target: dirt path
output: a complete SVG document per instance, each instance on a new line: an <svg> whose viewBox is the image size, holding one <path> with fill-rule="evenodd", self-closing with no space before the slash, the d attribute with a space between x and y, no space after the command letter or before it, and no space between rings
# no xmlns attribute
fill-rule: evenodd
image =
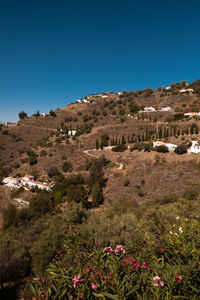
<svg viewBox="0 0 200 300"><path fill-rule="evenodd" d="M91 151L96 151L96 149L90 149L88 150L84 150L83 152L88 155L92 157L98 158L100 156L97 156L91 153L88 152ZM119 166L117 169L120 170L124 169L123 168L123 164L121 163L119 163L115 161L110 161L112 162Z"/></svg>

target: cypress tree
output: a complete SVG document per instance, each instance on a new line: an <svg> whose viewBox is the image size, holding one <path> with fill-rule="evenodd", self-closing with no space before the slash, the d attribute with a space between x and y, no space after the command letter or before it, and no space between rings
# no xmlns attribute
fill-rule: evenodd
<svg viewBox="0 0 200 300"><path fill-rule="evenodd" d="M96 140L96 150L100 149L99 148L99 142L97 138Z"/></svg>
<svg viewBox="0 0 200 300"><path fill-rule="evenodd" d="M162 139L163 134L162 136L162 130L163 129L159 128L159 139Z"/></svg>
<svg viewBox="0 0 200 300"><path fill-rule="evenodd" d="M145 140L144 135L144 133L142 133L142 141L144 141Z"/></svg>
<svg viewBox="0 0 200 300"><path fill-rule="evenodd" d="M149 137L149 131L147 127L146 129L146 141L148 141Z"/></svg>
<svg viewBox="0 0 200 300"><path fill-rule="evenodd" d="M126 141L124 135L122 137L122 144L126 144Z"/></svg>
<svg viewBox="0 0 200 300"><path fill-rule="evenodd" d="M174 129L173 136L176 136L176 126L174 126Z"/></svg>

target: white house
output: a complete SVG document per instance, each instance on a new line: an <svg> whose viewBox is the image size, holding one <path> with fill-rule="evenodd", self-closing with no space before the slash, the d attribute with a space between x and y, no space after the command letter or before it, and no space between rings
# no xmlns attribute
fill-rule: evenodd
<svg viewBox="0 0 200 300"><path fill-rule="evenodd" d="M189 92L190 93L194 92L195 91L191 88L187 88L189 89L182 89L178 92L183 93Z"/></svg>
<svg viewBox="0 0 200 300"><path fill-rule="evenodd" d="M69 130L68 133L68 135L73 136L76 134L76 130Z"/></svg>
<svg viewBox="0 0 200 300"><path fill-rule="evenodd" d="M145 107L144 110L144 112L150 112L155 111L157 110L153 107Z"/></svg>
<svg viewBox="0 0 200 300"><path fill-rule="evenodd" d="M177 145L169 143L166 143L161 141L157 141L153 143L153 147L155 148L161 146L166 146L170 152L172 152L176 149Z"/></svg>
<svg viewBox="0 0 200 300"><path fill-rule="evenodd" d="M185 118L186 117L191 117L189 118L196 116L200 116L200 112L191 112L189 113L184 113Z"/></svg>
<svg viewBox="0 0 200 300"><path fill-rule="evenodd" d="M188 150L188 153L200 153L200 142L196 141L192 141L192 145L191 146Z"/></svg>
<svg viewBox="0 0 200 300"><path fill-rule="evenodd" d="M3 182L6 185L10 187L19 187L23 186L31 188L35 188L44 189L48 191L49 191L52 186L53 188L53 183L47 184L49 183L43 182L43 183L38 181L34 181L34 176L28 175L27 175L22 178L17 178L9 177L4 179Z"/></svg>
<svg viewBox="0 0 200 300"><path fill-rule="evenodd" d="M20 182L20 178L19 178L7 177L9 178L5 178L3 181L3 183L9 186L14 187L18 187Z"/></svg>
<svg viewBox="0 0 200 300"><path fill-rule="evenodd" d="M171 111L171 108L169 107L163 107L162 106L161 111Z"/></svg>
<svg viewBox="0 0 200 300"><path fill-rule="evenodd" d="M107 98L109 96L107 95L102 95L102 98Z"/></svg>
<svg viewBox="0 0 200 300"><path fill-rule="evenodd" d="M21 177L21 181L25 181L26 182L30 181L34 181L34 176L30 175L25 175L22 179Z"/></svg>
<svg viewBox="0 0 200 300"><path fill-rule="evenodd" d="M167 87L166 87L163 89L169 90L172 88L169 86Z"/></svg>

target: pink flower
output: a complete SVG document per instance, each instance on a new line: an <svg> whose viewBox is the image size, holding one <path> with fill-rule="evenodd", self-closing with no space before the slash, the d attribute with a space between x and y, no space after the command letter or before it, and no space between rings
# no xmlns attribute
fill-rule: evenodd
<svg viewBox="0 0 200 300"><path fill-rule="evenodd" d="M118 253L118 249L119 250L125 254L125 250L122 245L117 245L116 248L115 253Z"/></svg>
<svg viewBox="0 0 200 300"><path fill-rule="evenodd" d="M158 282L162 279L158 276L154 276L156 277L153 277L153 280L157 282Z"/></svg>
<svg viewBox="0 0 200 300"><path fill-rule="evenodd" d="M113 253L115 251L109 246L104 249L106 253L107 251L108 255L109 253Z"/></svg>
<svg viewBox="0 0 200 300"><path fill-rule="evenodd" d="M91 282L92 289L97 289L98 287L96 284L92 283Z"/></svg>
<svg viewBox="0 0 200 300"><path fill-rule="evenodd" d="M81 276L79 275L77 276L76 276L72 279L73 283L73 287L76 288L77 283L80 282L81 278Z"/></svg>
<svg viewBox="0 0 200 300"><path fill-rule="evenodd" d="M156 283L152 284L156 287L158 287L158 283Z"/></svg>
<svg viewBox="0 0 200 300"><path fill-rule="evenodd" d="M164 286L164 282L162 281L160 281L160 286L164 287L162 286Z"/></svg>
<svg viewBox="0 0 200 300"><path fill-rule="evenodd" d="M182 279L182 277L180 276L176 276L177 283L178 281L179 283Z"/></svg>
<svg viewBox="0 0 200 300"><path fill-rule="evenodd" d="M139 269L140 265L141 264L136 262L134 265L136 269Z"/></svg>
<svg viewBox="0 0 200 300"><path fill-rule="evenodd" d="M160 248L160 251L163 252L164 251L163 248Z"/></svg>
<svg viewBox="0 0 200 300"><path fill-rule="evenodd" d="M90 272L90 268L87 268L86 271L87 274L91 273Z"/></svg>

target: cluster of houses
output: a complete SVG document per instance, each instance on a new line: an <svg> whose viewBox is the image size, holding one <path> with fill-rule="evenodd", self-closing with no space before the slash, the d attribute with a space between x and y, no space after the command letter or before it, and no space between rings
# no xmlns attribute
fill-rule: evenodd
<svg viewBox="0 0 200 300"><path fill-rule="evenodd" d="M192 93L195 91L191 88L186 88L188 89L182 89L178 92L183 93Z"/></svg>
<svg viewBox="0 0 200 300"><path fill-rule="evenodd" d="M163 107L159 110L157 110L153 107L144 107L144 109L138 112L141 112L139 113L144 112L155 112L156 111L167 112L171 111L171 108L169 107Z"/></svg>
<svg viewBox="0 0 200 300"><path fill-rule="evenodd" d="M184 116L187 117L191 118L195 116L199 116L200 118L200 112L187 112L189 113L184 113Z"/></svg>
<svg viewBox="0 0 200 300"><path fill-rule="evenodd" d="M156 148L160 146L166 146L168 148L169 152L173 152L176 149L177 145L173 144L160 141L157 141L153 143L153 147ZM188 149L188 153L200 153L200 142L196 141L191 141L191 145Z"/></svg>
<svg viewBox="0 0 200 300"><path fill-rule="evenodd" d="M108 98L108 95L106 94L99 93L97 94L92 94L83 98L77 100L76 102L79 104L88 103L93 102L95 96L96 97L100 97L104 99L104 98Z"/></svg>
<svg viewBox="0 0 200 300"><path fill-rule="evenodd" d="M23 187L26 189L37 188L45 190L50 191L53 186L53 183L48 183L44 182L34 181L34 176L28 175L27 175L23 177L8 177L3 180L3 184L9 187L11 187L18 188Z"/></svg>

